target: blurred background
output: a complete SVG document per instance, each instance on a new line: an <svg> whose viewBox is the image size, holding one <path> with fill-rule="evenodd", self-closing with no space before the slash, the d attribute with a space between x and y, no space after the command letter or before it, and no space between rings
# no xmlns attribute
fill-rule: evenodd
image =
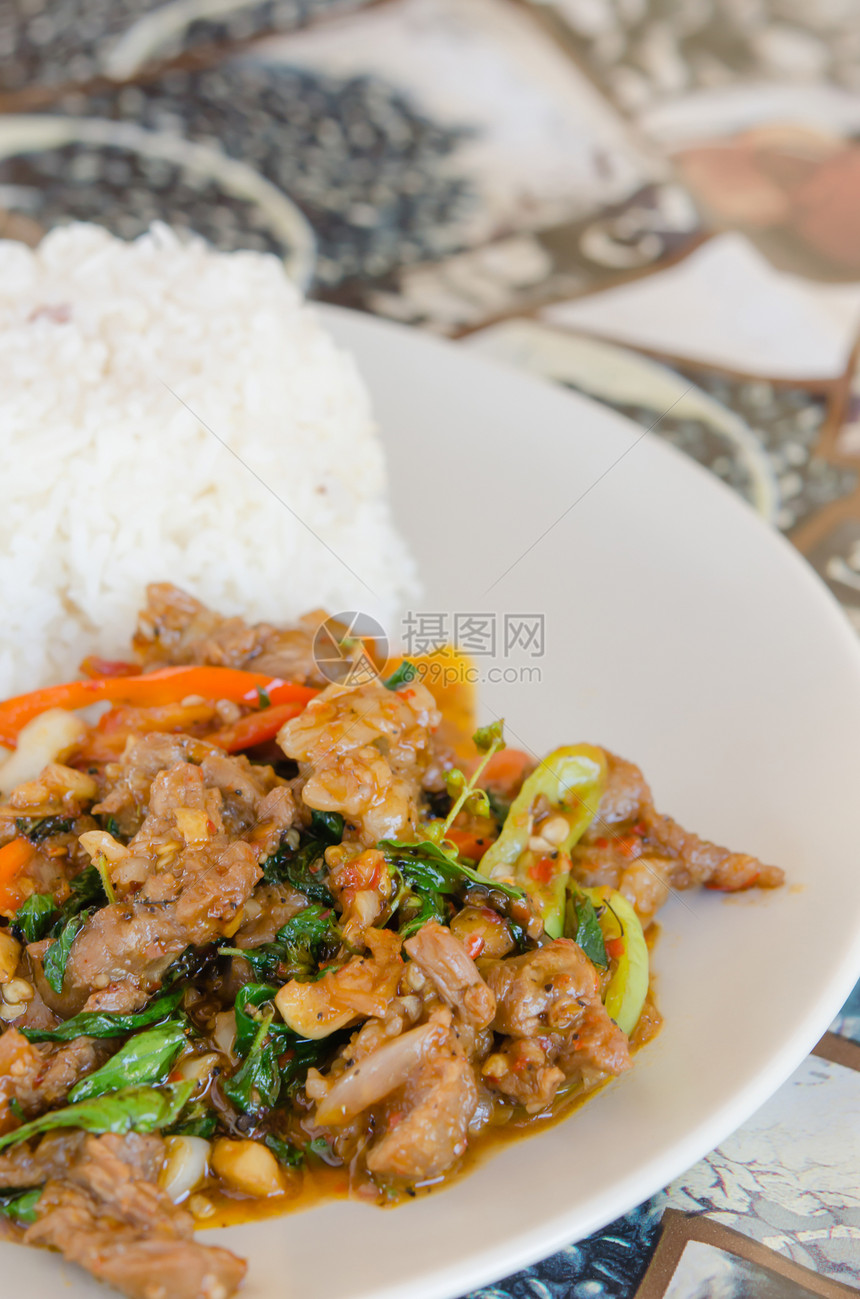
<svg viewBox="0 0 860 1299"><path fill-rule="evenodd" d="M860 377L856 375L860 321L860 7L855 0L463 0L0 0L0 234L33 242L55 223L86 218L131 238L157 219L201 234L221 248L265 249L281 257L313 296L420 326L556 378L648 425L684 393L656 430L724 479L807 554L860 629Z"/></svg>

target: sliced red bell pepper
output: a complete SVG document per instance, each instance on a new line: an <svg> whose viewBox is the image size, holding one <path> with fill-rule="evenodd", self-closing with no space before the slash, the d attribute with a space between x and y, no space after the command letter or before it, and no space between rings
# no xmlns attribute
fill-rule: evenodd
<svg viewBox="0 0 860 1299"><path fill-rule="evenodd" d="M90 655L83 660L79 667L80 672L88 678L123 677L139 675L139 666L126 661L104 659L94 655Z"/></svg>
<svg viewBox="0 0 860 1299"><path fill-rule="evenodd" d="M490 835L479 836L469 831L463 830L453 826L447 831L445 838L456 846L460 856L476 862L480 861L494 840Z"/></svg>
<svg viewBox="0 0 860 1299"><path fill-rule="evenodd" d="M235 723L205 736L206 741L231 753L238 752L264 743L274 738L284 723L299 715L304 710L305 704L297 701L274 705L242 717Z"/></svg>
<svg viewBox="0 0 860 1299"><path fill-rule="evenodd" d="M15 909L22 902L14 883L21 871L33 855L35 849L26 838L19 836L0 848L0 912Z"/></svg>
<svg viewBox="0 0 860 1299"><path fill-rule="evenodd" d="M0 704L0 743L14 748L20 732L29 721L50 708L76 709L104 700L117 704L156 706L174 703L192 695L214 700L225 699L254 708L290 702L306 703L318 693L316 689L259 673L214 666L180 666L159 669L142 675L123 677L105 677L66 683L12 698Z"/></svg>
<svg viewBox="0 0 860 1299"><path fill-rule="evenodd" d="M536 765L534 759L523 751L511 748L505 748L493 754L485 766L479 782L482 787L494 787L506 793L512 793L521 786L525 774Z"/></svg>

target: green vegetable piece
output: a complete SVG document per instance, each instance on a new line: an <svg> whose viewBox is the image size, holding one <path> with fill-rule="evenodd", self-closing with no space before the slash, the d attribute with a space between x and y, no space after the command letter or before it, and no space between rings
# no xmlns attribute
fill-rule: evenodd
<svg viewBox="0 0 860 1299"><path fill-rule="evenodd" d="M404 884L395 906L405 917L406 922L400 929L401 936L407 937L414 933L430 920L444 922L446 918L445 897L457 895L469 881L487 888L488 883L485 877L459 860L455 850L447 852L437 844L427 841L411 843L383 839L378 845L391 869L397 872ZM522 897L522 890L505 883L492 885L511 898Z"/></svg>
<svg viewBox="0 0 860 1299"><path fill-rule="evenodd" d="M175 1011L183 995L184 989L178 988L157 998L141 1011L129 1014L105 1012L83 1012L52 1029L21 1029L30 1042L67 1042L83 1036L102 1038L124 1036L139 1029L166 1019Z"/></svg>
<svg viewBox="0 0 860 1299"><path fill-rule="evenodd" d="M309 1152L326 1161L332 1158L332 1150L327 1140L322 1137L317 1137L308 1142L307 1149Z"/></svg>
<svg viewBox="0 0 860 1299"><path fill-rule="evenodd" d="M181 1121L167 1129L166 1135L174 1135L197 1136L208 1139L212 1137L218 1127L218 1114L203 1101L193 1102L187 1109Z"/></svg>
<svg viewBox="0 0 860 1299"><path fill-rule="evenodd" d="M264 1136L264 1144L273 1152L278 1160L287 1167L300 1167L304 1161L304 1151L271 1133Z"/></svg>
<svg viewBox="0 0 860 1299"><path fill-rule="evenodd" d="M386 688L392 691L396 691L403 685L411 683L418 676L418 667L408 660L404 660L398 667L383 683Z"/></svg>
<svg viewBox="0 0 860 1299"><path fill-rule="evenodd" d="M480 874L497 885L499 880L513 880L525 890L536 904L547 932L552 937L559 937L563 930L565 895L570 866L568 855L590 824L597 810L606 783L606 758L604 752L595 746L582 744L560 748L549 754L527 778L510 808L500 836L484 855L479 868ZM545 800L553 814L564 815L570 829L551 858L552 866L549 872L533 871L540 857L528 848L533 828L533 815L539 800Z"/></svg>
<svg viewBox="0 0 860 1299"><path fill-rule="evenodd" d="M245 1113L254 1113L274 1106L280 1093L281 1079L274 1042L268 1040L275 1008L269 1006L261 1013L256 1033L244 1061L231 1077L222 1083L221 1090L236 1108Z"/></svg>
<svg viewBox="0 0 860 1299"><path fill-rule="evenodd" d="M53 895L49 893L31 895L17 911L12 926L21 936L26 943L34 943L45 937L51 927L57 908Z"/></svg>
<svg viewBox="0 0 860 1299"><path fill-rule="evenodd" d="M71 1102L84 1101L125 1087L159 1083L165 1080L174 1062L187 1040L184 1025L174 1022L140 1032L129 1039L106 1064L79 1082L70 1090L68 1097Z"/></svg>
<svg viewBox="0 0 860 1299"><path fill-rule="evenodd" d="M46 980L55 993L61 994L66 968L74 940L88 919L94 913L92 908L72 916L62 924L57 935L51 945L46 951L43 958L43 969Z"/></svg>
<svg viewBox="0 0 860 1299"><path fill-rule="evenodd" d="M28 1190L0 1195L0 1213L21 1225L29 1225L36 1221L37 1217L36 1207L42 1193L42 1186Z"/></svg>
<svg viewBox="0 0 860 1299"><path fill-rule="evenodd" d="M342 814L335 812L327 812L311 809L311 827L316 837L331 844L339 844L343 837L345 823Z"/></svg>
<svg viewBox="0 0 860 1299"><path fill-rule="evenodd" d="M630 1035L634 1030L642 1012L649 986L649 952L641 924L633 907L621 893L604 886L580 890L599 911L600 927L606 944L621 938L624 948L616 960L616 965L604 994L604 1004L608 1014L625 1034Z"/></svg>
<svg viewBox="0 0 860 1299"><path fill-rule="evenodd" d="M503 736L504 720L500 719L488 725L477 729L472 736L473 742L480 752L484 753L495 752L505 748L505 742Z"/></svg>
<svg viewBox="0 0 860 1299"><path fill-rule="evenodd" d="M20 834L28 838L32 844L37 844L54 835L69 832L74 828L74 819L61 816L16 818L16 828Z"/></svg>
<svg viewBox="0 0 860 1299"><path fill-rule="evenodd" d="M260 1016L254 1012L272 1001L278 990L276 985L264 983L248 983L241 988L235 1001L236 1035L234 1043L234 1052L244 1059L252 1048L260 1026ZM275 1021L270 1016L270 1035L292 1035L292 1031L285 1025Z"/></svg>
<svg viewBox="0 0 860 1299"><path fill-rule="evenodd" d="M70 882L71 895L61 909L62 917L67 918L87 908L98 908L104 906L107 900L104 891L101 876L95 866L90 865Z"/></svg>
<svg viewBox="0 0 860 1299"><path fill-rule="evenodd" d="M131 1088L93 1099L82 1101L45 1114L0 1137L0 1150L47 1131L59 1128L78 1128L94 1134L110 1133L123 1134L131 1131L147 1133L163 1129L176 1121L183 1107L193 1092L194 1083L184 1082L158 1090L150 1087Z"/></svg>
<svg viewBox="0 0 860 1299"><path fill-rule="evenodd" d="M316 974L321 960L330 959L340 948L340 933L336 923L336 915L331 909L315 904L308 906L284 924L277 933L273 942L254 949L220 948L222 954L240 956L248 961L259 978L278 977L282 982L291 977L312 978Z"/></svg>
<svg viewBox="0 0 860 1299"><path fill-rule="evenodd" d="M334 907L334 900L325 883L325 869L324 853L328 844L316 839L310 839L294 852L286 843L263 863L263 880L268 883L288 883L301 892L311 901Z"/></svg>
<svg viewBox="0 0 860 1299"><path fill-rule="evenodd" d="M568 922L564 932L577 943L591 962L598 967L604 969L609 965L603 936L596 910L590 898L576 889L572 889L568 903Z"/></svg>

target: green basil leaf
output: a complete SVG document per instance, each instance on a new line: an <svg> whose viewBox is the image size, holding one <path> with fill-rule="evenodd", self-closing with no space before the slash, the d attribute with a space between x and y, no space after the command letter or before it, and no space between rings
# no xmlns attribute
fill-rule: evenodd
<svg viewBox="0 0 860 1299"><path fill-rule="evenodd" d="M342 814L335 812L324 812L312 808L311 815L311 826L316 838L323 840L330 844L339 844L343 837L345 823Z"/></svg>
<svg viewBox="0 0 860 1299"><path fill-rule="evenodd" d="M596 911L590 899L582 894L572 890L568 907L568 936L572 937L593 964L601 968L608 967L608 960L603 936Z"/></svg>
<svg viewBox="0 0 860 1299"><path fill-rule="evenodd" d="M92 907L96 909L106 905L107 899L105 895L102 880L98 870L91 864L70 882L70 896L61 909L62 915L68 917L76 914L86 908Z"/></svg>
<svg viewBox="0 0 860 1299"><path fill-rule="evenodd" d="M234 1052L244 1059L251 1049L260 1027L260 1017L253 1012L272 1001L279 988L275 985L263 983L250 983L244 986L237 995L234 1010L236 1021L236 1036L234 1044ZM270 1030L274 1030L276 1036L282 1029L286 1034L291 1032L286 1025L273 1023L273 1014L270 1018Z"/></svg>
<svg viewBox="0 0 860 1299"><path fill-rule="evenodd" d="M388 690L394 691L398 690L401 686L412 682L418 676L418 669L415 664L405 659L398 667L383 683Z"/></svg>
<svg viewBox="0 0 860 1299"><path fill-rule="evenodd" d="M22 1192L14 1192L0 1195L0 1213L19 1224L30 1225L37 1220L36 1206L41 1196L43 1187L39 1186Z"/></svg>
<svg viewBox="0 0 860 1299"><path fill-rule="evenodd" d="M194 1089L194 1083L184 1082L159 1090L149 1087L131 1088L74 1104L47 1113L0 1137L0 1150L44 1132L60 1128L75 1128L97 1134L108 1133L125 1134L131 1131L146 1133L160 1130L175 1122Z"/></svg>
<svg viewBox="0 0 860 1299"><path fill-rule="evenodd" d="M440 846L429 841L407 843L391 840L382 840L378 845L388 862L396 866L408 882L420 888L431 889L444 894L456 894L466 881L499 891L512 898L523 898L523 890L497 881L488 881L487 877L460 861L455 852L447 853Z"/></svg>
<svg viewBox="0 0 860 1299"><path fill-rule="evenodd" d="M306 896L309 900L330 907L334 906L334 900L325 883L326 869L324 855L327 844L316 838L307 840L297 851L284 844L263 863L263 880L268 883L288 883Z"/></svg>
<svg viewBox="0 0 860 1299"><path fill-rule="evenodd" d="M127 1014L106 1012L83 1012L52 1029L21 1029L30 1042L67 1042L83 1036L102 1038L124 1036L137 1030L166 1019L175 1011L183 995L184 989L176 988L157 998L141 1011Z"/></svg>
<svg viewBox="0 0 860 1299"><path fill-rule="evenodd" d="M49 893L31 895L18 909L11 926L26 943L35 943L45 937L50 930L57 908L53 895Z"/></svg>
<svg viewBox="0 0 860 1299"><path fill-rule="evenodd" d="M264 1143L275 1155L279 1162L288 1167L300 1167L304 1161L304 1152L299 1148L271 1133L264 1136Z"/></svg>
<svg viewBox="0 0 860 1299"><path fill-rule="evenodd" d="M221 1091L237 1109L245 1113L253 1113L274 1106L280 1093L281 1079L274 1043L267 1040L275 1008L269 1006L260 1016L256 1033L245 1059L231 1077L221 1084Z"/></svg>
<svg viewBox="0 0 860 1299"><path fill-rule="evenodd" d="M91 908L73 915L59 926L59 930L43 958L43 969L46 980L55 993L61 994L67 964L74 940L95 909Z"/></svg>
<svg viewBox="0 0 860 1299"><path fill-rule="evenodd" d="M186 1109L180 1122L166 1130L166 1135L174 1135L197 1136L208 1139L212 1137L218 1127L218 1117L216 1111L209 1107L203 1099L191 1103Z"/></svg>
<svg viewBox="0 0 860 1299"><path fill-rule="evenodd" d="M45 817L30 817L16 818L16 827L19 833L29 839L31 843L37 844L42 842L53 835L70 832L74 827L74 818L56 815Z"/></svg>
<svg viewBox="0 0 860 1299"><path fill-rule="evenodd" d="M68 1099L72 1102L93 1098L125 1087L159 1083L165 1080L174 1062L187 1040L184 1026L178 1022L169 1023L143 1031L129 1038L114 1056L93 1073L82 1079L68 1092Z"/></svg>
<svg viewBox="0 0 860 1299"><path fill-rule="evenodd" d="M221 948L221 954L239 956L249 961L258 979L278 977L281 983L292 977L312 978L318 971L320 962L336 955L340 947L340 933L336 923L336 914L330 909L314 904L308 906L284 924L277 933L273 942L255 949Z"/></svg>

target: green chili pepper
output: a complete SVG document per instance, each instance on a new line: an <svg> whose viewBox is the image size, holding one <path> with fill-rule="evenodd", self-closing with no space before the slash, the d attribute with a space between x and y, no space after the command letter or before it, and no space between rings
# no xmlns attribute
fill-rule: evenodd
<svg viewBox="0 0 860 1299"><path fill-rule="evenodd" d="M484 855L479 867L480 873L489 879L512 882L525 890L537 906L547 933L552 937L559 937L563 930L566 886L570 870L570 852L590 824L597 810L606 782L606 758L602 749L587 744L558 748L548 755L527 778L510 808L499 837ZM549 851L542 853L529 848L529 840L540 831L534 828L534 815L545 804L551 817L564 816L569 832Z"/></svg>
<svg viewBox="0 0 860 1299"><path fill-rule="evenodd" d="M607 954L615 964L603 997L606 1011L624 1033L631 1035L640 1017L649 988L649 952L641 924L631 904L621 893L606 886L592 888L577 888L576 892L585 896L592 904L597 914Z"/></svg>

